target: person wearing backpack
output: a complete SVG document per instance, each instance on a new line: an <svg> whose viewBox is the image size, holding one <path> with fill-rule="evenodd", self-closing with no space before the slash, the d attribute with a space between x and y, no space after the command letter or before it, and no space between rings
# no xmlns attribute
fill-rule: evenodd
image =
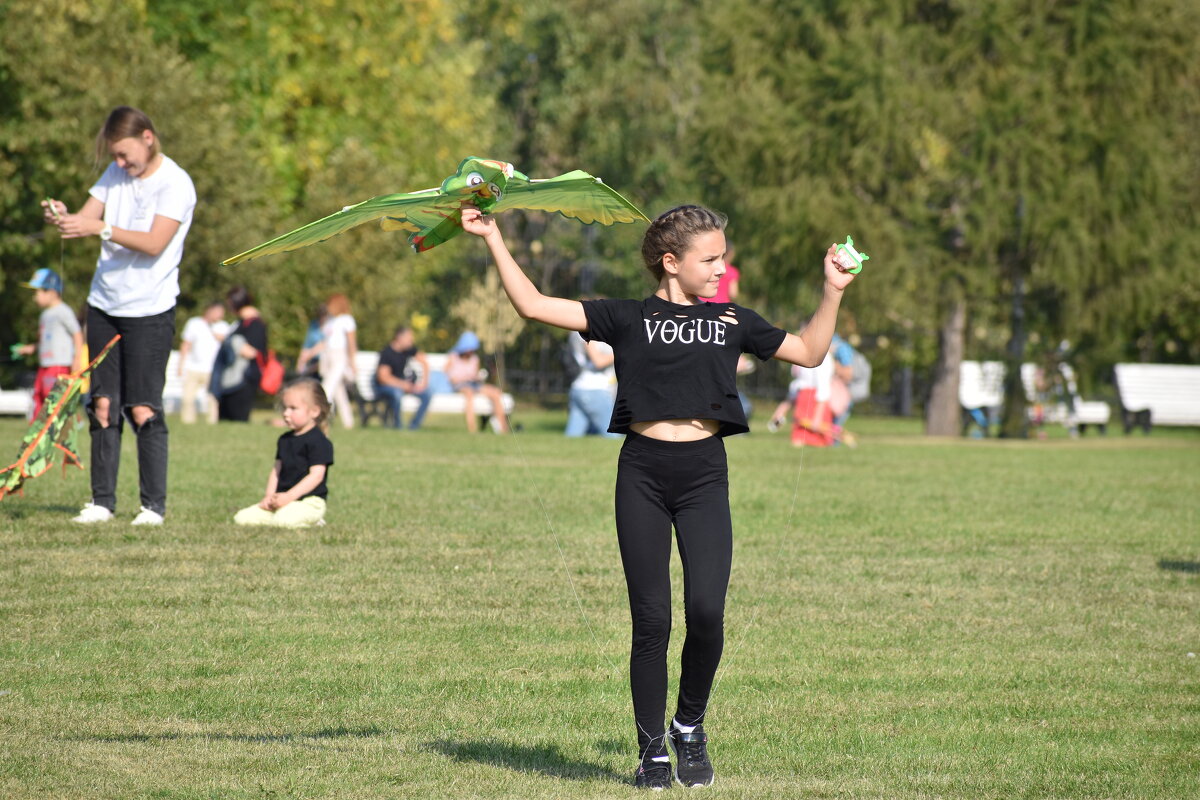
<svg viewBox="0 0 1200 800"><path fill-rule="evenodd" d="M238 321L221 345L213 369L211 392L218 398L219 420L247 422L259 391L262 377L261 359L269 352L267 330L250 292L244 286L236 286L227 293L226 300Z"/></svg>
<svg viewBox="0 0 1200 800"><path fill-rule="evenodd" d="M838 428L842 428L849 417L854 398L851 387L854 382L854 356L856 352L846 340L834 332L830 346L830 354L834 366L827 397L832 413L832 424ZM767 426L768 432L777 432L793 411L800 386L797 372L793 370L794 380L789 384L787 397L781 401L772 414Z"/></svg>
<svg viewBox="0 0 1200 800"><path fill-rule="evenodd" d="M568 418L564 434L569 437L580 437L594 434L609 438L620 438L621 434L608 431L614 405L616 384L613 348L606 343L597 341L586 342L579 333L573 331L569 337L564 350L564 365L569 375L573 365L575 374L568 393Z"/></svg>

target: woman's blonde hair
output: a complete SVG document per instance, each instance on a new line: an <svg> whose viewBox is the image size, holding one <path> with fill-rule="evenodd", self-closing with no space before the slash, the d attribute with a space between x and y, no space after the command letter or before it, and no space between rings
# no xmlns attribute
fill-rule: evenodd
<svg viewBox="0 0 1200 800"><path fill-rule="evenodd" d="M324 433L328 433L331 408L329 401L320 382L312 377L301 377L289 381L283 388L279 395L281 403L285 393L291 390L300 390L306 393L308 402L314 407L318 409L316 423Z"/></svg>
<svg viewBox="0 0 1200 800"><path fill-rule="evenodd" d="M644 265L653 275L656 280L661 280L665 271L662 262L663 256L669 252L680 258L691 246L692 240L698 235L711 231L724 231L728 220L724 215L701 206L693 205L682 205L664 212L651 223L644 235L641 248Z"/></svg>
<svg viewBox="0 0 1200 800"><path fill-rule="evenodd" d="M126 138L139 137L147 130L153 134L153 140L150 146L150 155L154 158L159 152L159 137L150 118L141 110L128 106L121 106L112 110L97 135L95 145L97 166L107 161L109 145Z"/></svg>

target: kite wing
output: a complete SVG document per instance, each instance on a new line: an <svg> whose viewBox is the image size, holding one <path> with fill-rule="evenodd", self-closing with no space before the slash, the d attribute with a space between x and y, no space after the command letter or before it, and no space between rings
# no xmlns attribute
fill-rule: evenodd
<svg viewBox="0 0 1200 800"><path fill-rule="evenodd" d="M556 212L588 224L598 222L605 225L617 223L650 222L649 218L633 204L599 179L582 170L576 170L550 179L528 181L510 180L502 198L490 212L494 213L515 208Z"/></svg>
<svg viewBox="0 0 1200 800"><path fill-rule="evenodd" d="M428 227L431 220L441 221L446 215L459 210L460 200L446 195L436 188L417 192L377 196L310 223L223 261L228 266L264 256L290 251L322 242L357 226L377 219L384 220L384 228L390 230L401 229L415 231Z"/></svg>
<svg viewBox="0 0 1200 800"><path fill-rule="evenodd" d="M84 426L78 413L83 394L83 385L93 370L105 357L120 338L119 334L114 337L87 366L67 376L60 377L44 402L38 416L30 425L21 443L16 462L0 471L0 501L9 494L21 491L24 481L42 475L52 467L56 457L62 453L64 469L69 463L82 468L77 443L78 435Z"/></svg>
<svg viewBox="0 0 1200 800"><path fill-rule="evenodd" d="M361 224L378 219L384 230L409 232L409 243L419 252L428 250L462 233L461 210L464 205L473 204L486 214L517 208L557 212L588 224L596 222L607 225L619 222L650 221L639 209L599 179L578 170L546 180L531 180L505 162L470 157L461 162L456 173L446 178L439 188L409 193L378 196L325 217L223 261L223 265L232 265L263 256L290 251L322 242Z"/></svg>

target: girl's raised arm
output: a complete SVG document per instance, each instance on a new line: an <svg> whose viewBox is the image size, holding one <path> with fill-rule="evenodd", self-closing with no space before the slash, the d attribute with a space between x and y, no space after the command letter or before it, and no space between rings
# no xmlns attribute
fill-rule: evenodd
<svg viewBox="0 0 1200 800"><path fill-rule="evenodd" d="M846 271L836 260L836 245L831 245L824 257L825 286L821 303L805 328L799 336L789 333L774 355L776 359L806 367L816 367L822 362L829 348L834 331L838 311L844 290L853 280L855 275Z"/></svg>
<svg viewBox="0 0 1200 800"><path fill-rule="evenodd" d="M588 327L582 304L577 301L543 295L528 278L511 255L494 220L485 216L474 206L465 206L462 211L462 223L464 231L483 238L491 253L504 288L514 308L521 317L538 321L568 330L585 332Z"/></svg>

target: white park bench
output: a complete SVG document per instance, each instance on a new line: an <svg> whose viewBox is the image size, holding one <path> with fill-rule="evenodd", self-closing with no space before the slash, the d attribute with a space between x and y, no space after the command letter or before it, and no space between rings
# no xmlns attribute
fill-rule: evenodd
<svg viewBox="0 0 1200 800"><path fill-rule="evenodd" d="M964 412L963 429L965 433L973 421L979 424L985 434L998 415L998 411L1003 404L1004 363L997 361L963 361L960 366L959 399ZM1090 425L1096 425L1103 434L1111 417L1111 410L1107 403L1096 401L1085 401L1078 395L1073 371L1069 365L1063 363L1059 368L1071 402L1060 399L1044 409L1045 421L1078 428L1081 433ZM1022 382L1028 402L1033 403L1037 398L1036 379L1037 365L1024 362L1021 370Z"/></svg>
<svg viewBox="0 0 1200 800"><path fill-rule="evenodd" d="M374 378L378 362L378 351L357 351L355 367L356 400L362 421L365 426L373 416L385 420L386 402L375 395ZM447 354L427 353L426 357L435 375L431 376L431 387L446 389L433 395L427 413L464 414L464 395L449 391L449 383L443 372ZM183 380L178 373L179 353L174 349L169 356L162 404L166 413L178 413L181 406ZM490 399L478 393L472 398L475 411L481 417L488 418L494 413ZM419 406L419 398L405 394L401 408L405 415L412 415ZM511 413L515 403L512 396L506 393L502 396L506 411ZM205 399L199 401L199 413L203 416ZM417 362L411 362L415 372L421 368Z"/></svg>
<svg viewBox="0 0 1200 800"><path fill-rule="evenodd" d="M1143 363L1122 363L1114 366L1115 380L1121 407L1122 420L1126 434L1139 425L1148 434L1152 425L1181 426L1200 426L1200 365L1147 364Z"/></svg>
<svg viewBox="0 0 1200 800"><path fill-rule="evenodd" d="M28 418L33 409L33 389L14 389L8 390L0 389L0 415L18 415Z"/></svg>
<svg viewBox="0 0 1200 800"><path fill-rule="evenodd" d="M374 380L379 360L379 352L359 350L356 355L355 366L357 397L360 417L364 426L368 424L371 418L376 416L382 421L386 421L386 404L383 399L376 396ZM465 411L465 395L452 391L444 372L447 353L424 353L432 373L429 384L434 391L427 413L432 414L452 414L463 415ZM493 415L492 400L477 392L472 399L475 414L486 419ZM402 399L401 409L405 416L410 416L419 408L420 400L415 396L407 394ZM506 413L511 414L515 404L512 396L505 392L501 397ZM420 364L413 359L410 364L415 376L419 376Z"/></svg>

